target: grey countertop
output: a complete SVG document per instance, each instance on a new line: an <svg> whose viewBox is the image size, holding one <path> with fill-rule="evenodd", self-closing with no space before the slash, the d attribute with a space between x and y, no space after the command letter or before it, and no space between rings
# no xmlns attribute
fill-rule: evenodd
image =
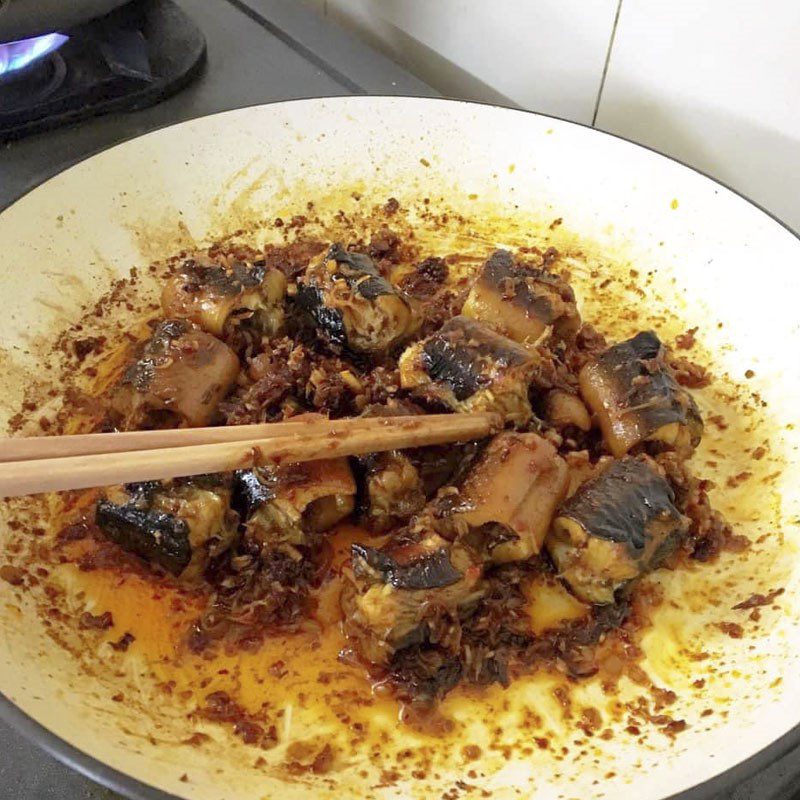
<svg viewBox="0 0 800 800"><path fill-rule="evenodd" d="M435 95L434 91L389 60L294 0L177 0L207 35L208 63L199 79L175 96L149 109L99 118L0 147L0 209L37 184L70 164L114 143L177 121L246 105L300 97L363 94ZM119 796L54 760L0 721L0 798L19 800L115 800ZM715 800L793 800L800 795L800 754L795 751L758 775Z"/></svg>

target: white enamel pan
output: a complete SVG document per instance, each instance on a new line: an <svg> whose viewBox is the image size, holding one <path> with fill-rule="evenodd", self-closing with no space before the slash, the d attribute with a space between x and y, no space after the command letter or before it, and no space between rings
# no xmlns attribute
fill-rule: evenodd
<svg viewBox="0 0 800 800"><path fill-rule="evenodd" d="M646 323L663 307L695 328L717 374L747 384L765 403L754 423L768 440L772 473L768 485L741 483L718 501L742 533L762 540L754 554L725 555L719 564L693 570L689 579L670 573L659 578L672 604L644 643L644 668L678 696L669 713L688 724L675 738L644 727L638 738L615 728L611 737L593 737L583 758L575 747L559 758L554 749L513 750L500 764L485 754L468 765L454 756L423 784L403 772L381 781L350 759L337 773L299 778L271 768L281 749L241 758L242 743L221 730L204 749L182 744L187 720L156 702L112 703L113 675L105 674L102 661L87 675L76 658L54 642L26 594L0 580L0 715L41 747L75 768L132 798L179 798L437 797L461 780L503 798L706 799L768 765L800 740L800 563L796 554L800 531L800 311L800 241L790 230L742 197L691 169L635 144L574 124L517 110L435 99L360 97L295 101L242 109L168 127L97 154L36 188L0 214L0 429L16 411L29 381L49 379L41 367L43 346L109 288L113 279L193 244L201 244L253 221L303 211L307 201L352 191L409 205L425 196L481 217L491 213L515 221L516 237L529 219L532 234L556 218L601 266L606 260L652 276L654 289L629 303L644 306ZM757 624L730 608L734 600L779 586L784 591ZM733 426L730 436L717 435L720 461L747 464L746 434ZM509 703L549 709L541 686L506 690ZM585 298L597 323L618 313L619 295ZM743 637L728 636L714 621L741 622ZM0 518L0 553L17 537ZM145 677L135 690L126 685L126 698L149 697ZM406 734L395 726L390 737L401 743ZM153 735L141 734L147 720Z"/></svg>

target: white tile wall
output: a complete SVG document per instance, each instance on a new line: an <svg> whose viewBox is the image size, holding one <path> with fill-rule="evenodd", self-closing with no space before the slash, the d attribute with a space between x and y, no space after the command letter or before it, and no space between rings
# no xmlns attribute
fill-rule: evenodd
<svg viewBox="0 0 800 800"><path fill-rule="evenodd" d="M618 0L327 0L327 13L355 30L446 95L517 105L584 122L591 122Z"/></svg>
<svg viewBox="0 0 800 800"><path fill-rule="evenodd" d="M644 0L623 0L596 125L669 153L709 173L745 193L800 231L800 2L794 0Z"/></svg>

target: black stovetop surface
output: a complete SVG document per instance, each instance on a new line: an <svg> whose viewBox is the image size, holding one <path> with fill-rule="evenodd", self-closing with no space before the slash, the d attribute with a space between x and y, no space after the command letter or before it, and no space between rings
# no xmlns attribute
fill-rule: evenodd
<svg viewBox="0 0 800 800"><path fill-rule="evenodd" d="M48 131L60 124L74 123L100 114L145 108L158 102L184 87L199 74L205 63L205 38L190 16L172 0L140 0L127 4L104 16L63 32L68 38L56 51L36 61L27 69L15 76L0 80L0 142L13 140L40 131Z"/></svg>
<svg viewBox="0 0 800 800"><path fill-rule="evenodd" d="M437 93L403 69L294 0L176 0L204 32L208 45L208 62L202 75L178 94L153 107L135 112L112 114L0 146L0 210L36 184L77 161L112 144L162 126L211 113L253 104L302 97L360 94L433 95ZM0 799L17 800L117 800L118 796L51 758L0 721ZM797 800L800 796L800 753L791 753L750 780L714 800Z"/></svg>

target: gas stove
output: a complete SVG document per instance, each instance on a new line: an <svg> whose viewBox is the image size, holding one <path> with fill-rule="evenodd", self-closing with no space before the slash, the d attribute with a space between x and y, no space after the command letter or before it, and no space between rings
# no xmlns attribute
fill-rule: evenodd
<svg viewBox="0 0 800 800"><path fill-rule="evenodd" d="M241 106L300 97L366 94L433 95L431 88L295 0L145 0L111 12L103 21L86 24L0 53L0 99L0 209L47 178L88 155L123 140L172 123ZM27 800L117 800L121 797L60 763L0 721L0 798ZM707 800L797 800L800 796L800 754L795 751L728 793ZM97 771L77 754L59 751L59 757L112 786L114 773ZM42 744L54 751L58 749L51 739ZM157 797L146 792L130 795L139 798ZM20 74L12 80L12 59ZM26 102L28 113L18 113Z"/></svg>
<svg viewBox="0 0 800 800"><path fill-rule="evenodd" d="M123 6L104 16L63 32L53 32L6 44L0 44L0 142L47 130L104 113L135 110L158 102L178 90L199 74L206 54L205 38L191 17L170 0L146 0Z"/></svg>

